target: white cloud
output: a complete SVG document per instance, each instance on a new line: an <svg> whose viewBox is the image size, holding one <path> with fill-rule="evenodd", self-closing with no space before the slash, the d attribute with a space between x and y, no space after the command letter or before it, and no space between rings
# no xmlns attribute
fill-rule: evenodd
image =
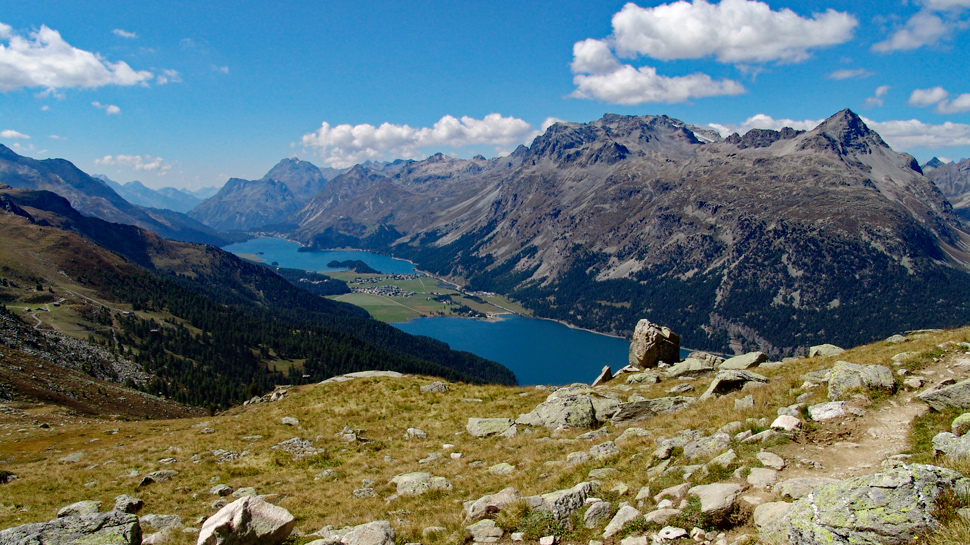
<svg viewBox="0 0 970 545"><path fill-rule="evenodd" d="M156 76L156 83L159 85L164 85L168 83L177 83L182 81L180 74L176 70L170 69L162 69L161 71L162 73Z"/></svg>
<svg viewBox="0 0 970 545"><path fill-rule="evenodd" d="M970 0L924 0L922 9L908 19L902 27L897 29L885 40L872 45L872 51L886 53L899 50L910 50L937 43L941 40L948 37L955 31L966 27L966 21L961 21L962 11L970 7ZM945 12L941 17L940 12Z"/></svg>
<svg viewBox="0 0 970 545"><path fill-rule="evenodd" d="M132 168L137 171L157 171L158 175L163 175L172 168L172 165L165 162L162 158L149 155L126 155L120 154L115 156L109 155L94 160L95 164L109 166L116 166Z"/></svg>
<svg viewBox="0 0 970 545"><path fill-rule="evenodd" d="M44 26L26 37L15 34L9 26L0 24L0 40L8 41L7 45L0 44L0 91L4 92L22 88L44 88L50 93L59 88L96 88L108 85L120 85L124 86L147 84L154 76L150 71L136 71L123 61L112 63L98 54L75 48L66 42L57 31Z"/></svg>
<svg viewBox="0 0 970 545"><path fill-rule="evenodd" d="M870 97L866 99L865 103L867 107L879 107L883 106L884 102L884 98L888 93L888 92L891 87L887 85L883 85L876 88L874 96Z"/></svg>
<svg viewBox="0 0 970 545"><path fill-rule="evenodd" d="M729 124L725 125L716 123L710 123L707 125L720 133L722 137L726 137L736 132L742 135L753 129L762 129L779 130L783 128L788 127L798 130L812 130L825 120L808 120L798 121L790 119L775 119L768 115L760 113L750 117L740 124Z"/></svg>
<svg viewBox="0 0 970 545"><path fill-rule="evenodd" d="M50 109L49 105L44 105L41 107L41 111L49 111Z"/></svg>
<svg viewBox="0 0 970 545"><path fill-rule="evenodd" d="M215 71L225 74L229 74L229 67L227 66L222 66L212 65L212 69Z"/></svg>
<svg viewBox="0 0 970 545"><path fill-rule="evenodd" d="M930 149L946 147L970 146L970 125L948 122L941 124L928 124L915 119L878 122L863 118L868 126L879 133L883 138L893 149L902 150L917 148Z"/></svg>
<svg viewBox="0 0 970 545"><path fill-rule="evenodd" d="M810 18L801 17L789 9L774 11L765 3L751 0L723 0L715 4L701 0L681 1L645 9L629 2L612 19L616 51L623 57L642 55L657 59L691 59L713 56L720 62L733 63L759 63L771 61L797 62L808 58L811 49L841 44L851 39L858 21L849 14L832 10L815 14Z"/></svg>
<svg viewBox="0 0 970 545"><path fill-rule="evenodd" d="M29 139L30 136L11 129L6 129L1 131L0 132L0 138L9 139Z"/></svg>
<svg viewBox="0 0 970 545"><path fill-rule="evenodd" d="M316 149L324 161L339 169L368 160L384 160L390 158L417 158L422 149L438 147L459 148L474 145L487 145L500 148L520 143L533 131L532 126L523 120L494 113L479 120L465 116L459 119L449 115L443 117L431 127L415 128L405 125L382 124L378 127L368 124L353 125L345 124L332 126L325 121L317 131L303 135L301 145Z"/></svg>
<svg viewBox="0 0 970 545"><path fill-rule="evenodd" d="M948 92L941 87L937 86L929 89L918 89L913 91L908 102L910 105L920 107L935 106L934 111L941 114L946 114L961 113L970 111L970 93L964 93L951 100Z"/></svg>
<svg viewBox="0 0 970 545"><path fill-rule="evenodd" d="M131 32L121 29L114 29L112 32L117 36L128 39L132 39L137 38L137 33Z"/></svg>
<svg viewBox="0 0 970 545"><path fill-rule="evenodd" d="M107 115L118 115L121 111L119 107L115 105L104 105L97 101L90 103L97 108L105 111Z"/></svg>
<svg viewBox="0 0 970 545"><path fill-rule="evenodd" d="M865 78L873 75L874 73L868 70L861 68L857 69L843 69L832 72L827 75L827 79L841 80L855 78Z"/></svg>
<svg viewBox="0 0 970 545"><path fill-rule="evenodd" d="M50 139L57 140L65 140L67 139L63 137L55 134L50 134L49 137Z"/></svg>

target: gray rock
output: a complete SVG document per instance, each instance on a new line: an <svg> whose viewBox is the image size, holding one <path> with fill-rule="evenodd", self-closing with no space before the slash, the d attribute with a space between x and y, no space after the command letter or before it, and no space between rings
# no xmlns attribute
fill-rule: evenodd
<svg viewBox="0 0 970 545"><path fill-rule="evenodd" d="M503 433L515 423L509 418L469 418L466 426L466 430L472 437L486 437Z"/></svg>
<svg viewBox="0 0 970 545"><path fill-rule="evenodd" d="M786 463L783 458L774 453L762 451L758 453L756 456L759 461L766 467L780 471L786 467Z"/></svg>
<svg viewBox="0 0 970 545"><path fill-rule="evenodd" d="M792 499L799 499L809 494L816 488L823 485L837 482L836 479L824 477L808 477L804 478L798 478L790 479L777 483L773 488L774 493L782 497L786 497Z"/></svg>
<svg viewBox="0 0 970 545"><path fill-rule="evenodd" d="M140 488L155 483L163 483L168 481L178 475L178 472L174 470L161 470L152 472L145 475L139 485Z"/></svg>
<svg viewBox="0 0 970 545"><path fill-rule="evenodd" d="M613 377L613 375L610 366L606 365L608 366L604 366L597 378L592 382L591 386L595 387L610 381Z"/></svg>
<svg viewBox="0 0 970 545"><path fill-rule="evenodd" d="M420 386L420 393L445 393L450 390L448 385L440 381L436 381L430 384Z"/></svg>
<svg viewBox="0 0 970 545"><path fill-rule="evenodd" d="M503 462L489 467L487 471L492 474L497 475L507 475L512 474L515 470L515 466L508 463Z"/></svg>
<svg viewBox="0 0 970 545"><path fill-rule="evenodd" d="M396 487L397 494L404 496L411 496L420 495L432 490L451 490L452 486L450 482L443 477L437 477L425 472L411 472L413 473L402 474L394 476L389 482Z"/></svg>
<svg viewBox="0 0 970 545"><path fill-rule="evenodd" d="M113 510L131 514L136 513L144 506L143 500L124 494L116 497Z"/></svg>
<svg viewBox="0 0 970 545"><path fill-rule="evenodd" d="M143 531L150 528L160 532L166 532L173 531L183 526L183 522L180 516L176 515L151 514L147 514L138 518Z"/></svg>
<svg viewBox="0 0 970 545"><path fill-rule="evenodd" d="M701 502L701 513L709 517L715 525L723 523L734 511L736 507L736 501L745 488L741 485L734 483L716 483L707 485L696 486L689 489L688 493L699 498Z"/></svg>
<svg viewBox="0 0 970 545"><path fill-rule="evenodd" d="M762 468L752 468L747 478L747 483L754 487L767 490L776 483L778 473L775 469Z"/></svg>
<svg viewBox="0 0 970 545"><path fill-rule="evenodd" d="M642 428L636 427L629 427L622 432L615 440L615 443L621 443L626 441L633 440L638 438L650 436L650 432Z"/></svg>
<svg viewBox="0 0 970 545"><path fill-rule="evenodd" d="M209 489L209 494L216 495L223 497L231 495L235 491L232 487L225 484L217 484Z"/></svg>
<svg viewBox="0 0 970 545"><path fill-rule="evenodd" d="M665 524L672 518L681 514L683 510L671 508L659 508L644 515L644 521L648 523L659 524Z"/></svg>
<svg viewBox="0 0 970 545"><path fill-rule="evenodd" d="M254 497L258 495L256 490L252 487L242 487L232 492L232 496L238 498L250 497Z"/></svg>
<svg viewBox="0 0 970 545"><path fill-rule="evenodd" d="M683 383L672 387L666 390L667 393L672 394L676 394L685 393L694 390L694 385L687 383Z"/></svg>
<svg viewBox="0 0 970 545"><path fill-rule="evenodd" d="M734 411L741 411L754 408L754 402L753 395L749 394L749 395L743 397L735 400L734 405Z"/></svg>
<svg viewBox="0 0 970 545"><path fill-rule="evenodd" d="M669 498L673 501L679 501L685 498L689 492L690 486L687 482L682 484L669 487L662 490L654 496L654 501L659 503L663 498Z"/></svg>
<svg viewBox="0 0 970 545"><path fill-rule="evenodd" d="M612 505L608 502L601 501L590 504L583 518L583 523L585 528L590 529L598 528L611 518L612 512Z"/></svg>
<svg viewBox="0 0 970 545"><path fill-rule="evenodd" d="M600 480L605 480L613 478L620 473L616 468L596 468L591 470L590 470L587 476L591 479Z"/></svg>
<svg viewBox="0 0 970 545"><path fill-rule="evenodd" d="M733 449L729 449L729 450L710 460L707 465L710 466L719 466L723 468L727 468L733 464L739 459L736 453Z"/></svg>
<svg viewBox="0 0 970 545"><path fill-rule="evenodd" d="M302 439L298 437L293 438L283 441L271 447L274 450L281 450L292 455L294 459L299 459L304 457L318 454L319 450L314 447L312 441ZM354 440L357 440L355 435Z"/></svg>
<svg viewBox="0 0 970 545"><path fill-rule="evenodd" d="M634 507L624 504L618 510L604 530L603 535L603 539L609 539L620 531L628 523L640 516L640 512Z"/></svg>
<svg viewBox="0 0 970 545"><path fill-rule="evenodd" d="M682 528L670 526L666 526L657 532L657 538L662 541L673 541L688 537L688 531Z"/></svg>
<svg viewBox="0 0 970 545"><path fill-rule="evenodd" d="M296 523L295 519L286 509L268 503L257 497L245 497L231 503L205 521L199 533L197 545L276 545L283 542L290 534Z"/></svg>
<svg viewBox="0 0 970 545"><path fill-rule="evenodd" d="M408 428L404 436L404 440L413 440L418 439L420 440L427 439L427 433L421 429L415 428Z"/></svg>
<svg viewBox="0 0 970 545"><path fill-rule="evenodd" d="M495 494L487 495L482 497L477 500L464 502L464 510L467 521L474 521L499 512L517 503L522 498L518 490L512 487L508 487Z"/></svg>
<svg viewBox="0 0 970 545"><path fill-rule="evenodd" d="M935 410L942 411L952 408L966 410L970 409L970 378L953 384L927 390L915 396L926 403Z"/></svg>
<svg viewBox="0 0 970 545"><path fill-rule="evenodd" d="M103 545L140 545L142 541L142 532L136 515L114 511L110 512L62 517L49 521L22 525L0 531L0 545L64 545L89 543Z"/></svg>
<svg viewBox="0 0 970 545"><path fill-rule="evenodd" d="M970 431L970 413L963 413L955 418L951 423L951 432L957 436L961 436Z"/></svg>
<svg viewBox="0 0 970 545"><path fill-rule="evenodd" d="M584 394L551 397L539 405L531 412L520 415L516 420L516 424L545 427L551 429L563 427L572 428L592 428L597 422L595 409L589 395Z"/></svg>
<svg viewBox="0 0 970 545"><path fill-rule="evenodd" d="M584 433L575 438L579 440L590 441L594 441L602 439L605 439L609 437L609 432L605 427L600 429Z"/></svg>
<svg viewBox="0 0 970 545"><path fill-rule="evenodd" d="M647 420L659 414L669 414L681 411L695 401L695 397L685 396L674 396L672 397L665 397L621 404L618 411L612 417L611 421L613 425L632 423Z"/></svg>
<svg viewBox="0 0 970 545"><path fill-rule="evenodd" d="M655 367L661 362L674 363L680 360L680 340L679 336L666 327L659 326L650 322L646 319L641 319L637 324L634 331L629 352L629 364L642 369Z"/></svg>
<svg viewBox="0 0 970 545"><path fill-rule="evenodd" d="M536 496L531 496L524 498L524 502L532 509L546 511L552 514L555 519L561 521L568 519L572 514L578 512L584 504L586 498L591 492L594 485L590 482L582 482L569 489L564 489Z"/></svg>
<svg viewBox="0 0 970 545"><path fill-rule="evenodd" d="M745 354L733 357L726 360L718 366L718 369L739 370L745 370L764 362L767 361L767 355L762 352L751 352Z"/></svg>
<svg viewBox="0 0 970 545"><path fill-rule="evenodd" d="M780 415L772 423L770 427L774 429L781 429L788 432L793 431L801 427L801 420L797 418L787 415Z"/></svg>
<svg viewBox="0 0 970 545"><path fill-rule="evenodd" d="M293 417L282 417L281 420L281 424L289 426L299 426L300 422L297 418Z"/></svg>
<svg viewBox="0 0 970 545"><path fill-rule="evenodd" d="M933 437L932 442L934 451L934 455L943 454L958 459L970 457L970 435L965 435L959 437L949 432L942 432Z"/></svg>
<svg viewBox="0 0 970 545"><path fill-rule="evenodd" d="M898 334L895 334L885 339L885 342L892 344L898 344L904 342L908 340L906 336Z"/></svg>
<svg viewBox="0 0 970 545"><path fill-rule="evenodd" d="M788 541L787 530L787 526L785 518L791 507L791 504L786 502L769 502L756 506L753 512L753 522L758 529L760 538L762 543L785 543Z"/></svg>
<svg viewBox="0 0 970 545"><path fill-rule="evenodd" d="M381 520L355 526L341 537L340 542L344 545L394 545L395 541L395 533L389 521Z"/></svg>
<svg viewBox="0 0 970 545"><path fill-rule="evenodd" d="M910 543L916 538L938 528L939 522L934 515L936 508L935 500L944 493L951 492L959 495L965 493L970 481L955 471L934 466L914 464L896 467L871 475L852 478L818 487L810 494L794 502L786 516L789 540L794 545L806 545L820 543L848 544L853 543L876 543L890 545Z"/></svg>
<svg viewBox="0 0 970 545"><path fill-rule="evenodd" d="M590 447L589 452L590 456L594 459L600 460L613 457L619 454L619 449L613 441L606 441L606 442Z"/></svg>
<svg viewBox="0 0 970 545"><path fill-rule="evenodd" d="M374 497L376 496L376 490L371 487L363 487L365 488L354 489L352 493L353 498L358 499L364 499Z"/></svg>
<svg viewBox="0 0 970 545"><path fill-rule="evenodd" d="M588 462L591 460L591 456L587 452L583 451L576 451L568 454L564 463L568 466L580 465Z"/></svg>
<svg viewBox="0 0 970 545"><path fill-rule="evenodd" d="M837 361L831 371L828 386L828 397L832 400L841 399L858 391L869 391L878 390L891 392L895 390L896 382L892 370L888 367L880 365L860 365L843 361Z"/></svg>
<svg viewBox="0 0 970 545"><path fill-rule="evenodd" d="M721 370L717 372L714 379L705 393L701 396L700 400L705 400L716 395L724 395L733 391L739 390L749 383L765 384L768 382L768 378L764 376L750 371L740 370Z"/></svg>
<svg viewBox="0 0 970 545"><path fill-rule="evenodd" d="M655 384L660 382L660 378L659 374L652 372L643 372L630 375L626 380L625 383L629 385L644 384Z"/></svg>
<svg viewBox="0 0 970 545"><path fill-rule="evenodd" d="M827 357L836 356L846 351L845 350L837 346L830 344L823 344L810 347L808 354L809 358L820 357Z"/></svg>
<svg viewBox="0 0 970 545"><path fill-rule="evenodd" d="M688 358L682 362L678 363L667 369L665 373L668 378L689 377L694 377L705 374L715 372L715 367L714 363L710 361Z"/></svg>
<svg viewBox="0 0 970 545"><path fill-rule="evenodd" d="M836 401L817 404L808 407L809 414L813 421L821 421L844 417L846 414L846 401Z"/></svg>
<svg viewBox="0 0 970 545"><path fill-rule="evenodd" d="M485 519L467 527L466 529L471 536L473 542L478 543L493 543L499 541L505 533L493 520Z"/></svg>
<svg viewBox="0 0 970 545"><path fill-rule="evenodd" d="M56 515L59 518L64 517L95 514L100 511L101 503L102 502L89 500L82 500L63 507L59 509Z"/></svg>
<svg viewBox="0 0 970 545"><path fill-rule="evenodd" d="M709 456L722 451L727 448L732 438L727 433L715 433L714 435L697 439L684 445L684 457L690 459L700 457Z"/></svg>

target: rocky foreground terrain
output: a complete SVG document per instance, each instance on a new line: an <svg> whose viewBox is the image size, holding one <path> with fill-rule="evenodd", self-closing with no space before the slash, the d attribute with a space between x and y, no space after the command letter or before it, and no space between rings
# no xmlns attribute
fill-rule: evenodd
<svg viewBox="0 0 970 545"><path fill-rule="evenodd" d="M674 339L670 332L642 323L631 351L632 364L614 374L605 371L590 385L525 388L447 383L389 372L365 372L335 377L319 384L281 389L214 417L129 422L110 416L82 419L57 405L14 400L0 409L0 543L39 543L29 536L45 535L48 542L157 543L298 543L363 545L401 543L679 543L967 543L970 533L963 509L968 505L970 425L970 329L911 332L847 351L830 345L811 348L809 357L773 362L758 352L727 359L700 353L670 365L655 346Z"/></svg>

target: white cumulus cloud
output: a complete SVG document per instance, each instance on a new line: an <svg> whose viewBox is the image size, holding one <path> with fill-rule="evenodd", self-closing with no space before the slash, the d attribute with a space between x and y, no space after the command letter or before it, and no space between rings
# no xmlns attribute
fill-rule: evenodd
<svg viewBox="0 0 970 545"><path fill-rule="evenodd" d="M117 115L121 112L120 108L116 105L109 105L103 104L98 101L93 101L91 104L97 108L105 111L107 115Z"/></svg>
<svg viewBox="0 0 970 545"><path fill-rule="evenodd" d="M162 69L160 74L156 76L156 83L159 85L164 85L170 83L177 83L182 81L181 76L178 71L171 69Z"/></svg>
<svg viewBox="0 0 970 545"><path fill-rule="evenodd" d="M324 161L339 169L369 160L385 160L391 158L418 158L421 150L438 147L460 148L475 145L489 145L498 149L521 143L534 129L527 121L494 113L479 119L464 116L459 119L449 115L443 117L431 127L414 128L409 126L384 123L376 127L369 124L350 125L344 124L333 126L324 121L317 131L303 135L301 145L316 149Z"/></svg>
<svg viewBox="0 0 970 545"><path fill-rule="evenodd" d="M123 61L113 62L107 60L98 54L76 48L67 43L57 31L44 26L26 36L17 35L10 26L0 23L0 41L7 41L6 45L0 42L0 91L4 92L22 88L41 88L51 91L61 88L96 88L108 85L128 86L148 83L155 76L149 71L135 70Z"/></svg>
<svg viewBox="0 0 970 545"><path fill-rule="evenodd" d="M868 126L879 133L888 144L897 151L918 148L930 149L948 147L970 146L970 125L966 124L947 122L940 124L929 124L915 119L878 122L863 118Z"/></svg>
<svg viewBox="0 0 970 545"><path fill-rule="evenodd" d="M115 29L111 32L117 36L128 39L132 39L137 38L137 34L133 32L128 31L121 29Z"/></svg>
<svg viewBox="0 0 970 545"><path fill-rule="evenodd" d="M719 132L722 137L726 137L736 132L742 135L753 129L762 129L779 130L783 128L788 127L798 130L812 130L824 121L824 119L816 120L804 120L800 121L789 119L775 119L768 115L760 113L750 117L740 124L726 124L710 123L707 125Z"/></svg>
<svg viewBox="0 0 970 545"><path fill-rule="evenodd" d="M865 78L873 75L873 72L862 68L857 69L843 69L834 71L826 75L828 79L840 80L856 78Z"/></svg>
<svg viewBox="0 0 970 545"><path fill-rule="evenodd" d="M921 107L935 106L934 111L941 114L946 114L961 113L970 111L970 93L965 93L956 97L951 100L949 92L938 86L928 89L917 89L913 91L908 101L909 105Z"/></svg>
<svg viewBox="0 0 970 545"><path fill-rule="evenodd" d="M155 171L159 175L163 175L172 168L171 164L167 163L160 157L149 155L128 155L120 154L118 155L108 155L94 160L95 164L107 166L116 166L132 168L137 171L146 171L150 172Z"/></svg>
<svg viewBox="0 0 970 545"><path fill-rule="evenodd" d="M0 132L0 138L7 139L29 139L30 136L11 129L6 129L1 131Z"/></svg>
<svg viewBox="0 0 970 545"><path fill-rule="evenodd" d="M884 103L884 99L888 92L891 87L888 85L883 85L876 88L873 96L866 99L865 103L867 107L881 107Z"/></svg>
<svg viewBox="0 0 970 545"><path fill-rule="evenodd" d="M966 28L966 21L962 19L964 11L970 7L970 0L923 0L922 9L912 16L900 27L895 29L891 35L885 40L872 45L872 51L887 53L899 50L913 50L924 46L936 44L942 40L951 36L955 31Z"/></svg>
<svg viewBox="0 0 970 545"><path fill-rule="evenodd" d="M815 14L810 18L800 16L788 8L775 12L766 3L749 0L723 0L715 4L700 0L682 1L646 8L628 2L612 19L616 49L623 58L642 55L657 59L692 59L713 56L720 62L735 63L759 63L771 61L796 62L807 58L811 49L841 44L851 39L858 21L849 14L832 10Z"/></svg>

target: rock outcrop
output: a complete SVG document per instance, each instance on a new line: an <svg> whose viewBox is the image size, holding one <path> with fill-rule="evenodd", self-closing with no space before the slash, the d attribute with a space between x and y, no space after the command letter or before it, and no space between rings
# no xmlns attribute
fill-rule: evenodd
<svg viewBox="0 0 970 545"><path fill-rule="evenodd" d="M296 524L296 520L286 509L270 504L256 496L246 496L224 507L204 523L199 534L197 545L277 545L287 538Z"/></svg>
<svg viewBox="0 0 970 545"><path fill-rule="evenodd" d="M47 522L26 524L0 531L0 545L57 544L76 544L95 543L101 545L142 545L142 533L137 516L116 511L109 512L60 517Z"/></svg>
<svg viewBox="0 0 970 545"><path fill-rule="evenodd" d="M646 319L641 319L637 324L634 331L629 354L629 364L640 369L656 367L660 362L675 363L680 360L680 337L668 328L654 324Z"/></svg>

